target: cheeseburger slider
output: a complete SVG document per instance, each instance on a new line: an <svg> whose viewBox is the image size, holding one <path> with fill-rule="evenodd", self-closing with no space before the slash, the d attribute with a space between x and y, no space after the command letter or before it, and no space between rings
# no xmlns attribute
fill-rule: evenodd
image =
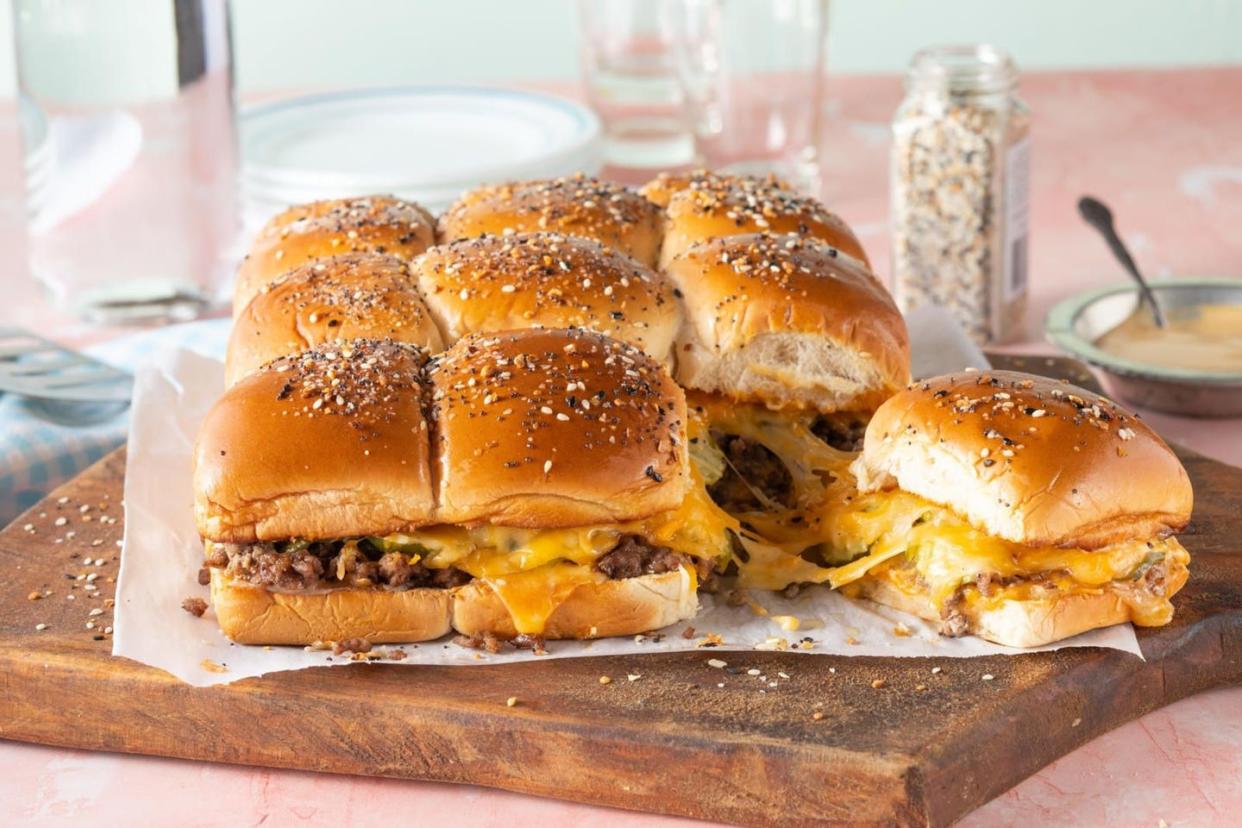
<svg viewBox="0 0 1242 828"><path fill-rule="evenodd" d="M675 345L678 381L687 389L695 424L691 449L714 498L755 536L784 550L778 568L769 554L757 565L754 554L742 566L743 583L779 589L796 580L823 580L826 570L807 570L800 555L827 540L822 510L832 484L844 478L870 412L909 381L909 347L904 321L887 293L863 265L816 239L759 233L719 238L693 245L670 262L667 273L683 296L686 318Z"/></svg>
<svg viewBox="0 0 1242 828"><path fill-rule="evenodd" d="M419 205L386 195L321 201L291 207L270 220L257 236L239 268L235 284L233 308L236 317L254 295L290 270L313 260L351 252L387 253L408 260L430 247L435 241L434 217Z"/></svg>
<svg viewBox="0 0 1242 828"><path fill-rule="evenodd" d="M263 288L237 316L230 336L225 363L226 384L230 385L272 360L330 342L360 338L388 338L417 345L437 353L444 345L406 261L388 254L354 253L315 260L288 272L283 278Z"/></svg>
<svg viewBox="0 0 1242 828"><path fill-rule="evenodd" d="M659 361L667 364L682 315L671 282L638 261L589 239L550 233L518 233L510 235L463 239L434 247L412 264L422 292L434 317L450 343L470 333L538 327L560 328L585 327L636 346Z"/></svg>
<svg viewBox="0 0 1242 828"><path fill-rule="evenodd" d="M939 622L945 635L974 634L1011 647L1037 646L1128 620L1143 626L1164 625L1174 614L1170 599L1187 581L1188 552L1171 535L1188 524L1193 493L1185 470L1170 449L1143 422L1106 399L1064 383L1018 373L997 371L948 375L912 385L881 406L867 427L863 452L853 466L859 492L836 502L832 511L833 552L852 561L834 570L830 581L848 594L866 597Z"/></svg>
<svg viewBox="0 0 1242 828"><path fill-rule="evenodd" d="M659 263L664 266L694 243L709 239L763 232L817 239L869 267L866 254L850 227L839 217L827 210L818 200L801 195L790 185L773 177L738 176L699 171L685 175L663 175L648 183L641 191L646 197L666 209L665 230Z"/></svg>
<svg viewBox="0 0 1242 828"><path fill-rule="evenodd" d="M635 348L588 331L528 330L466 337L425 367L420 349L389 341L357 340L326 345L275 361L229 388L202 425L195 453L196 519L205 540L216 614L225 633L241 643L297 644L362 637L374 642L416 641L439 636L451 626L468 635L586 638L643 632L694 616L697 584L730 558L732 521L714 506L688 464L684 396L662 367Z"/></svg>
<svg viewBox="0 0 1242 828"><path fill-rule="evenodd" d="M466 193L439 219L440 240L447 242L486 235L504 235L512 233L545 231L592 239L621 252L650 267L655 265L659 256L663 218L659 208L632 190L613 183L577 174L566 178L506 183L480 187Z"/></svg>
<svg viewBox="0 0 1242 828"><path fill-rule="evenodd" d="M449 631L451 587L468 582L471 576L453 567L429 568L414 555L385 550L383 538L434 522L436 507L430 452L430 429L423 407L423 351L390 341L354 340L328 344L277 360L233 385L215 404L200 427L194 454L195 518L204 540L215 614L224 633L241 644L299 644L364 637L373 643L417 641L436 638Z"/></svg>

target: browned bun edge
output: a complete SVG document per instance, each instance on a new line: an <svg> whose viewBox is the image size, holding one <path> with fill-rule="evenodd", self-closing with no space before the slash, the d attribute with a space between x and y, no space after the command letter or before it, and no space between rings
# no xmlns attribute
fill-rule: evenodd
<svg viewBox="0 0 1242 828"><path fill-rule="evenodd" d="M542 636L546 639L590 639L641 633L661 628L694 617L698 609L696 579L685 567L670 572L580 585L561 603L548 619ZM491 635L504 639L514 638L518 633L508 610L494 591L483 582L475 581L454 590L452 605L452 625L460 633L471 636Z"/></svg>
<svg viewBox="0 0 1242 828"><path fill-rule="evenodd" d="M419 642L439 638L450 631L450 589L414 589L403 591L376 589L339 589L310 594L275 593L266 589L230 582L221 570L213 569L211 573L212 604L220 627L227 637L239 644L266 645L302 645L359 638L374 644Z"/></svg>
<svg viewBox="0 0 1242 828"><path fill-rule="evenodd" d="M1091 630L1137 620L1117 584L1109 584L1092 593L1054 595L1045 598L1022 600L1007 600L992 608L975 608L967 613L968 623L967 632L994 643L1017 648L1037 647L1067 639ZM865 576L848 587L850 597L861 597L935 622L940 620L940 614L927 596L908 594L882 579ZM1170 580L1167 585L1169 595L1175 594L1184 584L1189 574L1185 566L1170 568Z"/></svg>

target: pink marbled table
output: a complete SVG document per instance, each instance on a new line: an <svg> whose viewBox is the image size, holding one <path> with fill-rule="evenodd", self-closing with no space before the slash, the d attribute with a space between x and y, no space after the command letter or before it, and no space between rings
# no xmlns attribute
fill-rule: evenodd
<svg viewBox="0 0 1242 828"><path fill-rule="evenodd" d="M1089 191L1112 204L1121 228L1147 273L1159 276L1242 276L1242 69L1029 74L1020 92L1033 109L1032 299L1027 340L1012 347L1021 352L1050 352L1038 333L1044 314L1056 302L1075 291L1110 284L1122 278L1104 246L1076 218L1076 197ZM675 824L672 820L471 787L333 776L81 752L0 742L0 823L7 825L88 824L112 825L386 824L524 825ZM962 825L1235 825L1242 822L1242 688L1214 691L1178 703L1110 732L1051 765L966 818ZM901 95L897 78L841 78L831 91L837 119L829 143L827 197L830 205L853 223L881 273L887 273L887 122ZM1242 466L1242 421L1205 421L1151 414L1147 417L1170 440ZM44 318L29 287L14 285L24 319ZM58 332L68 338L90 338L87 333L68 324Z"/></svg>

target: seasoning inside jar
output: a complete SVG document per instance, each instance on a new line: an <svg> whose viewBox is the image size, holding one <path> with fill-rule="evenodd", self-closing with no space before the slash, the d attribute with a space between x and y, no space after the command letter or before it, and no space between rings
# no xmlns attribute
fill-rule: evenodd
<svg viewBox="0 0 1242 828"><path fill-rule="evenodd" d="M1010 340L1021 331L1027 292L1029 110L1016 96L1017 69L1008 55L992 46L935 47L915 54L907 76L907 94L893 121L892 192L894 295L903 312L931 303L948 308L975 342L982 344Z"/></svg>
<svg viewBox="0 0 1242 828"><path fill-rule="evenodd" d="M1133 314L1116 327L1100 336L1095 342L1096 346L1107 353L1135 362L1159 367L1208 372L1242 372L1242 305L1218 304L1205 304L1166 310L1164 327L1157 326L1148 307L1141 304Z"/></svg>

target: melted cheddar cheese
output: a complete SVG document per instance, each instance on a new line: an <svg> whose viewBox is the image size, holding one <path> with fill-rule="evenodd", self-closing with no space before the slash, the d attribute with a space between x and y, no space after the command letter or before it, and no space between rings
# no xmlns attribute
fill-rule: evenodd
<svg viewBox="0 0 1242 828"><path fill-rule="evenodd" d="M403 550L430 568L457 567L489 586L505 605L519 633L536 635L542 632L550 615L579 585L605 582L607 578L594 568L595 561L614 547L622 535L634 534L685 555L724 564L730 556L729 530L737 529L737 522L712 502L697 472L687 497L678 508L640 521L565 529L524 529L486 525L477 527L435 526L405 534L389 535L382 539L385 547Z"/></svg>
<svg viewBox="0 0 1242 828"><path fill-rule="evenodd" d="M925 595L940 611L961 588L984 574L1017 581L983 593L968 589L966 599L990 606L1047 592L1050 587L1062 595L1101 591L1106 585L1129 604L1135 623L1157 625L1168 622L1173 610L1166 597L1140 588L1136 576L1155 563L1163 563L1179 586L1189 555L1174 538L1128 541L1096 550L1027 546L1008 542L978 530L944 507L902 491L860 494L848 466L857 455L832 449L810 431L810 414L774 413L758 407L711 405L706 412L711 429L759 442L778 457L790 472L796 504L791 507L778 506L734 515L744 528L740 536L750 560L738 562L741 584L778 590L793 582L826 582L837 589L866 576L884 579L911 594ZM802 557L808 551L837 566L820 567ZM1036 586L1023 578L1038 575L1045 586Z"/></svg>

